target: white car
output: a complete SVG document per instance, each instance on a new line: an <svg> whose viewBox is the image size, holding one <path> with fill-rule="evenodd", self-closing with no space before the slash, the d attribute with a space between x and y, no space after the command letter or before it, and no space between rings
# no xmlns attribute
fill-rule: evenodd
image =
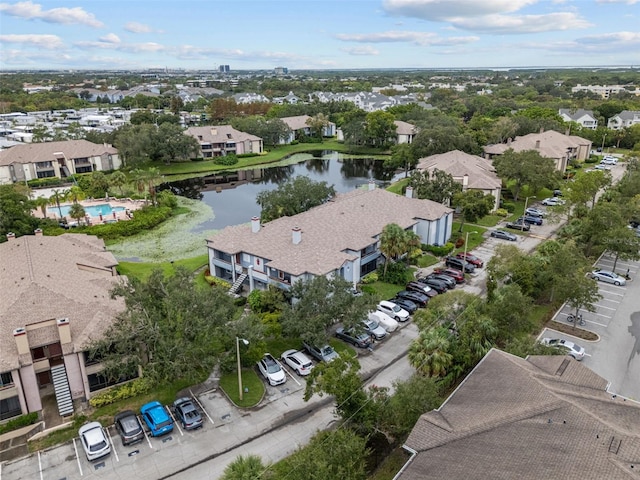
<svg viewBox="0 0 640 480"><path fill-rule="evenodd" d="M368 319L375 321L381 325L388 332L393 332L399 327L399 323L395 319L384 313L380 311L373 311L368 313Z"/></svg>
<svg viewBox="0 0 640 480"><path fill-rule="evenodd" d="M381 340L386 337L387 333L386 329L375 320L371 319L362 320L363 325L366 332L377 340Z"/></svg>
<svg viewBox="0 0 640 480"><path fill-rule="evenodd" d="M607 283L611 283L617 286L622 286L626 285L626 279L623 277L611 271L598 269L591 272L590 277L598 281L602 281Z"/></svg>
<svg viewBox="0 0 640 480"><path fill-rule="evenodd" d="M310 374L313 367L313 363L303 352L293 349L292 350L288 350L282 353L281 358L284 362L300 376L305 376Z"/></svg>
<svg viewBox="0 0 640 480"><path fill-rule="evenodd" d="M384 313L399 322L404 322L409 320L410 316L409 312L398 305L390 301L380 301L377 306L377 310Z"/></svg>
<svg viewBox="0 0 640 480"><path fill-rule="evenodd" d="M548 197L550 198L545 198L541 203L546 206L555 206L564 205L565 201L557 197Z"/></svg>
<svg viewBox="0 0 640 480"><path fill-rule="evenodd" d="M286 383L286 374L280 365L272 355L268 353L265 353L262 359L258 363L258 367L261 373L272 387Z"/></svg>
<svg viewBox="0 0 640 480"><path fill-rule="evenodd" d="M593 167L594 169L595 170L611 170L611 166L606 164L601 164L603 163L596 165L597 166Z"/></svg>
<svg viewBox="0 0 640 480"><path fill-rule="evenodd" d="M583 359L585 355L585 349L582 347L570 341L559 339L543 338L541 341L542 344L547 346L556 348L562 351L568 355L579 361Z"/></svg>
<svg viewBox="0 0 640 480"><path fill-rule="evenodd" d="M614 157L606 157L599 163L602 165L610 165L612 166L617 164L617 159Z"/></svg>
<svg viewBox="0 0 640 480"><path fill-rule="evenodd" d="M102 426L99 422L91 422L79 428L80 442L82 445L88 460L91 461L101 458L111 453L111 446Z"/></svg>

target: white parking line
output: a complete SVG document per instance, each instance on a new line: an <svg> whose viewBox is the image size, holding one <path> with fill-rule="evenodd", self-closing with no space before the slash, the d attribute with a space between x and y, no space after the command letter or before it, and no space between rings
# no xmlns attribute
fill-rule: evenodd
<svg viewBox="0 0 640 480"><path fill-rule="evenodd" d="M73 444L76 458L78 466L80 473L81 476L83 476L83 473L81 465L78 454L75 438L73 438Z"/></svg>
<svg viewBox="0 0 640 480"><path fill-rule="evenodd" d="M147 434L146 430L143 427L143 433L149 445L149 447L153 449L153 446L148 435ZM138 417L138 419L141 425L144 425L142 418Z"/></svg>
<svg viewBox="0 0 640 480"><path fill-rule="evenodd" d="M171 409L167 406L165 406L165 408L174 422L177 428L181 435L182 437L184 434L179 426L179 422L177 422L171 411Z"/></svg>
<svg viewBox="0 0 640 480"><path fill-rule="evenodd" d="M599 301L599 302L606 301L614 303L619 304L622 302L618 300L615 300L607 298L601 298Z"/></svg>
<svg viewBox="0 0 640 480"><path fill-rule="evenodd" d="M601 308L609 310L613 310L614 311L618 309L611 307L607 307L603 305L599 304L593 304L591 305L597 308Z"/></svg>
<svg viewBox="0 0 640 480"><path fill-rule="evenodd" d="M112 449L115 455L116 461L119 462L119 459L116 448L111 436L108 428L105 429L109 438L110 444L111 442Z"/></svg>
<svg viewBox="0 0 640 480"><path fill-rule="evenodd" d="M297 386L301 386L300 382L295 378L293 374L289 372L289 371L280 361L276 359L276 361L285 372L299 385Z"/></svg>
<svg viewBox="0 0 640 480"><path fill-rule="evenodd" d="M609 319L611 319L614 317L602 314L595 312L597 313L592 313L595 315Z"/></svg>
<svg viewBox="0 0 640 480"><path fill-rule="evenodd" d="M599 291L606 294L616 296L623 297L624 295L624 293L618 293L614 291L601 289ZM621 287L613 287L616 288L623 288Z"/></svg>
<svg viewBox="0 0 640 480"><path fill-rule="evenodd" d="M608 325L593 321L594 320L585 320L586 322L595 324L605 328L609 327L608 326Z"/></svg>
<svg viewBox="0 0 640 480"><path fill-rule="evenodd" d="M211 424L215 424L213 420L208 413L204 408L200 401L199 401L190 389L189 391L192 397L200 407L201 409L205 414L209 420Z"/></svg>
<svg viewBox="0 0 640 480"><path fill-rule="evenodd" d="M41 454L39 450L38 453L38 461L39 467L40 479L43 480L43 476L41 460Z"/></svg>

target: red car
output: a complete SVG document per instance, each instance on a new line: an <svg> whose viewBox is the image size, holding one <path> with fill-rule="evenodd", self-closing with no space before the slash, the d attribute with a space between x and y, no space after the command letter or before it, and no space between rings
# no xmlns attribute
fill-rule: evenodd
<svg viewBox="0 0 640 480"><path fill-rule="evenodd" d="M484 264L482 260L479 258L471 254L467 253L466 256L466 261L471 264L475 266L477 268L482 268ZM456 258L460 259L465 260L465 254L462 252L456 254Z"/></svg>
<svg viewBox="0 0 640 480"><path fill-rule="evenodd" d="M446 275L455 279L456 283L460 284L465 282L464 274L462 271L450 268L441 268L443 267L434 269L434 273Z"/></svg>

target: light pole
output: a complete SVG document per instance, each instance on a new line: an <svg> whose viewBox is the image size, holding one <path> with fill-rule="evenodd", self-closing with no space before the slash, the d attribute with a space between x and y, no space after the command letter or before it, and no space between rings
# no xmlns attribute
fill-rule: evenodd
<svg viewBox="0 0 640 480"><path fill-rule="evenodd" d="M467 258L467 249L469 234L471 233L475 234L479 232L476 231L471 231L473 232L466 232L466 235L464 247L464 258L463 275L466 271Z"/></svg>
<svg viewBox="0 0 640 480"><path fill-rule="evenodd" d="M534 196L530 196L526 197L525 201L524 208L521 225L521 231L524 231L525 219L528 202L529 198L537 198L535 195Z"/></svg>
<svg viewBox="0 0 640 480"><path fill-rule="evenodd" d="M605 141L607 134L608 133L604 133L603 136L602 144L601 149L601 153L605 154L604 153L604 147Z"/></svg>
<svg viewBox="0 0 640 480"><path fill-rule="evenodd" d="M243 398L243 391L241 371L240 352L239 348L241 340L245 345L249 345L249 341L245 339L236 336L237 363L238 373L239 396L239 398L242 402Z"/></svg>

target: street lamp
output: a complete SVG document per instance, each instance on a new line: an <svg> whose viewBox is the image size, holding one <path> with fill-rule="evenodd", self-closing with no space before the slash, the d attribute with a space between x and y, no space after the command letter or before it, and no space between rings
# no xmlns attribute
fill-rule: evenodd
<svg viewBox="0 0 640 480"><path fill-rule="evenodd" d="M604 133L603 136L602 144L601 148L601 152L604 153L604 147L605 141L607 134L608 133Z"/></svg>
<svg viewBox="0 0 640 480"><path fill-rule="evenodd" d="M243 398L243 391L241 371L240 352L239 348L241 340L245 346L249 344L249 341L245 339L236 336L236 342L237 360L238 376L239 394L239 398L242 402Z"/></svg>
<svg viewBox="0 0 640 480"><path fill-rule="evenodd" d="M464 247L464 261L465 263L463 267L463 273L467 272L466 271L467 257L466 259L467 253L467 249L469 234L471 233L475 234L479 232L475 231L471 231L473 232L466 232L466 235Z"/></svg>
<svg viewBox="0 0 640 480"><path fill-rule="evenodd" d="M524 208L521 225L521 231L524 231L525 219L528 202L529 198L537 198L535 195L534 196L530 196L526 197L525 201Z"/></svg>

